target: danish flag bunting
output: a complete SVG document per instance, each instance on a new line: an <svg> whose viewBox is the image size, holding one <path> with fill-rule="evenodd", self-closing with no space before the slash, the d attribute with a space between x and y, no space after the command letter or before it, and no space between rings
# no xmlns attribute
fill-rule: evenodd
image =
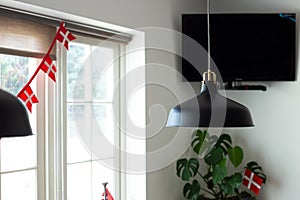
<svg viewBox="0 0 300 200"><path fill-rule="evenodd" d="M65 23L61 22L60 26L57 32L56 33L55 37L52 42L44 58L35 72L24 87L21 90L17 95L26 105L29 111L32 112L32 105L39 102L37 97L36 96L33 92L30 86L31 83L34 79L40 70L40 69L46 73L55 83L56 81L56 74L57 70L55 65L53 61L49 55L55 44L58 40L68 51L68 46L69 42L75 39L76 39L65 27Z"/></svg>
<svg viewBox="0 0 300 200"><path fill-rule="evenodd" d="M55 83L56 81L56 67L53 62L49 55L46 55L46 56L43 63L42 62L41 68Z"/></svg>
<svg viewBox="0 0 300 200"><path fill-rule="evenodd" d="M108 189L106 189L106 193L107 197L103 197L105 198L101 200L114 200L114 199ZM106 195L104 193L103 192L102 196Z"/></svg>
<svg viewBox="0 0 300 200"><path fill-rule="evenodd" d="M263 183L263 179L258 176L251 171L247 168L246 168L244 172L243 183L246 187L252 191L257 195L259 194L261 187Z"/></svg>
<svg viewBox="0 0 300 200"><path fill-rule="evenodd" d="M22 88L25 89L21 91L18 95L19 98L22 99L25 104L31 113L32 111L32 104L37 103L38 103L38 99L37 98L33 92L30 86L28 84L27 88L25 85L26 88Z"/></svg>
<svg viewBox="0 0 300 200"><path fill-rule="evenodd" d="M65 27L65 23L62 22L58 31L56 35L56 39L65 46L65 47L68 51L68 43L73 40L76 39Z"/></svg>

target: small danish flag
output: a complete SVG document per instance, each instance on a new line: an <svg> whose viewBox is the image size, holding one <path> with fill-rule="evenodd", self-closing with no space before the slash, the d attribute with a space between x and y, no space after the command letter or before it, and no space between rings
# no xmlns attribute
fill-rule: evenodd
<svg viewBox="0 0 300 200"><path fill-rule="evenodd" d="M46 73L47 73L50 78L55 82L56 82L56 66L55 66L53 61L52 60L49 55L46 55L46 56L42 65L41 64L41 69Z"/></svg>
<svg viewBox="0 0 300 200"><path fill-rule="evenodd" d="M75 36L74 36L65 28L65 24L63 21L60 25L60 27L58 31L57 30L56 38L61 44L62 42L62 46L63 44L68 51L68 43L73 40L76 39Z"/></svg>
<svg viewBox="0 0 300 200"><path fill-rule="evenodd" d="M106 190L106 198L104 193L101 195L104 196L104 199L101 200L114 200L113 196L111 194L107 188Z"/></svg>
<svg viewBox="0 0 300 200"><path fill-rule="evenodd" d="M243 180L243 185L244 185L249 189L255 193L257 195L259 194L261 187L263 183L263 179L261 178L257 175L251 171L247 168L245 168Z"/></svg>
<svg viewBox="0 0 300 200"><path fill-rule="evenodd" d="M23 87L23 89L18 95L19 98L22 99L25 104L30 112L32 112L32 104L37 103L39 102L37 98L33 92L30 86L28 85L27 87L26 85L24 89Z"/></svg>

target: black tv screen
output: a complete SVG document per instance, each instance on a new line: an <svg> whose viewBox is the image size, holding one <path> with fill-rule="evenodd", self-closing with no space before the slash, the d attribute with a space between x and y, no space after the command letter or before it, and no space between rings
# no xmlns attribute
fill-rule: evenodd
<svg viewBox="0 0 300 200"><path fill-rule="evenodd" d="M269 13L267 14L210 14L210 26L211 56L215 63L221 75L224 82L241 81L295 81L295 65L296 15L293 13ZM207 50L208 43L207 36L207 14L182 14L182 33L194 39ZM202 76L195 67L188 60L182 59L182 74L187 81L194 82L202 81ZM190 47L185 44L185 39L183 39L182 52L185 59Z"/></svg>

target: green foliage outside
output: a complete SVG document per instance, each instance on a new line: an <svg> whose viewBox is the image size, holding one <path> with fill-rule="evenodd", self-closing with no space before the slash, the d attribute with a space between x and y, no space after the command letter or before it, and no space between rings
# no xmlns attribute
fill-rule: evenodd
<svg viewBox="0 0 300 200"><path fill-rule="evenodd" d="M84 69L83 65L85 61L85 56L86 48L82 46L74 45L70 44L70 50L68 51L67 70L67 87L68 85L67 93L67 97L70 99L82 99L84 96L84 92L85 88L83 83L80 83L79 77L82 77L82 73L84 73Z"/></svg>
<svg viewBox="0 0 300 200"><path fill-rule="evenodd" d="M1 88L4 90L11 93L12 94L16 95L27 82L28 78L28 74L29 68L28 70L29 62L29 57L14 56L2 54L0 54L0 68Z"/></svg>

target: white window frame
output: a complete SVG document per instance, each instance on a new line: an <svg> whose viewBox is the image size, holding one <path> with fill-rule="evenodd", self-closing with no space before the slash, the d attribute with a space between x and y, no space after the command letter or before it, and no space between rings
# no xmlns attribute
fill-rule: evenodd
<svg viewBox="0 0 300 200"><path fill-rule="evenodd" d="M143 117L144 123L142 126L145 128L139 130L139 136L144 139L135 139L128 135L123 135L124 139L121 141L125 142L122 144L126 152L133 152L142 155L139 160L141 168L138 172L131 171L128 167L135 164L136 160L131 160L126 157L122 157L124 164L123 164L125 173L121 173L123 177L121 187L124 189L120 200L146 200L146 175L147 171L146 166L146 158L147 154L146 149L146 142L147 138L146 131L146 84L146 64L145 37L145 33L141 31L137 30L127 30L127 34L128 33L132 35L132 39L126 46L125 53L124 57L126 58L126 69L123 70L121 75L124 76L134 71L138 71L139 84L143 85L137 85L136 81L128 78L125 81L126 83L123 90L124 92L125 102L122 102L127 105L128 102L135 91L135 90L139 89L140 94L142 95L141 104L130 108L125 106L123 114L123 119L125 127L122 128L130 133L135 131L135 129L130 121L130 116L129 118L128 113L139 113L139 116ZM134 147L130 144L134 144L137 143L138 147Z"/></svg>

